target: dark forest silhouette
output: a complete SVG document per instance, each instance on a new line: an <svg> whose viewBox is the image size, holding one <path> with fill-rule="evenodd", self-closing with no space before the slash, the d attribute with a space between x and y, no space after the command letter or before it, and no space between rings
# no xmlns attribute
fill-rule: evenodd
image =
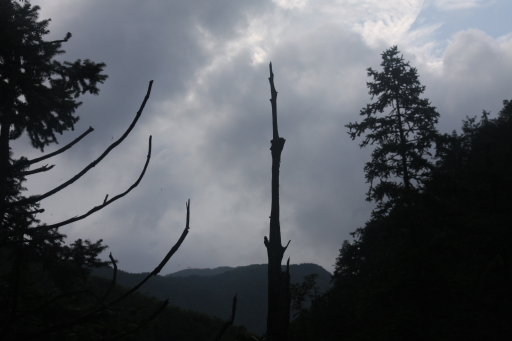
<svg viewBox="0 0 512 341"><path fill-rule="evenodd" d="M376 144L372 159L365 167L366 177L371 186L367 196L378 204L370 220L352 234L353 240L344 242L337 259L331 289L313 301L311 309L306 309L292 325L291 340L504 340L512 338L512 301L511 288L512 234L511 225L512 161L512 102L506 100L497 117L491 119L488 112L483 112L481 119L469 118L463 122L462 133L439 134L434 125L437 115L427 100L418 98L425 88L419 84L416 70L403 60L395 46L383 53L383 73L368 69L375 82L368 84L371 96L379 96L377 101L362 109L363 123L352 123L347 126L352 137L357 138L367 128L369 132L361 146ZM410 110L410 140L403 143L400 118L399 107ZM408 179L416 179L414 186L407 185ZM407 178L406 168L412 170ZM419 131L421 136L411 139Z"/></svg>
<svg viewBox="0 0 512 341"><path fill-rule="evenodd" d="M362 138L361 147L372 146L373 152L364 169L369 188L366 199L377 204L366 224L352 233L352 240L343 242L332 279L332 287L324 293L318 293L315 274L306 275L303 282L290 284L289 259L283 272L282 261L286 247L281 242L279 207L279 170L285 139L279 136L277 122L277 97L271 63L270 78L273 136L271 143L272 169L272 192L269 237L263 237L268 256L268 307L266 340L349 340L512 340L512 228L512 102L505 100L501 111L493 118L485 110L480 118L467 117L460 133L440 134L436 127L439 117L437 110L423 95L426 87L420 84L418 70L404 60L394 45L382 53L382 71L366 69L372 80L367 83L372 102L360 110L363 121L346 124L352 140ZM241 327L233 326L238 296L230 301L231 317L225 321L167 306L168 302L146 297L137 292L150 279L155 277L178 249L189 231L190 201L186 202L186 223L182 235L157 267L128 288L117 285L117 266L112 254L108 262L97 258L106 248L102 241L78 240L68 245L59 228L85 218L123 197L140 184L151 159L151 135L146 159L139 177L124 192L109 198L81 215L50 225L42 224L35 216L43 211L39 202L72 185L100 162L129 135L141 116L152 89L152 81L133 121L124 134L78 174L46 193L27 197L23 186L28 176L49 171L54 165L30 167L69 150L94 130L89 129L70 143L54 152L32 159L12 154L11 143L27 133L32 146L41 151L58 141L56 135L73 129L78 120L79 96L86 94L99 94L99 87L108 77L102 72L106 64L83 60L60 62L54 58L64 52L60 47L72 37L69 32L62 40L44 41L50 20L37 21L39 8L25 1L0 0L0 340L124 340L178 338L182 340L249 340L254 338ZM91 270L106 265L112 266L112 278L107 280L91 276ZM295 318L290 324L290 304Z"/></svg>

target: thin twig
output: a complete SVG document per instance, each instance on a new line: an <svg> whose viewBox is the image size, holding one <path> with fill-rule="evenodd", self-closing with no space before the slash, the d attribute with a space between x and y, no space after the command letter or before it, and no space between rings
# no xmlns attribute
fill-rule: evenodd
<svg viewBox="0 0 512 341"><path fill-rule="evenodd" d="M113 266L113 277L109 287L102 298L102 302L104 302L116 284L117 274L117 265L115 260L113 257L111 252L109 255L109 257Z"/></svg>

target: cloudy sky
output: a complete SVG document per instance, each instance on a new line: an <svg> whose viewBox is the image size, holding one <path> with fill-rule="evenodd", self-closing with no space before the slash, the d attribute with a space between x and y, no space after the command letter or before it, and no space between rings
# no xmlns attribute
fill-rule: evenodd
<svg viewBox="0 0 512 341"><path fill-rule="evenodd" d="M38 217L46 223L54 223L84 212L101 203L106 193L111 197L123 191L136 180L145 162L149 134L153 136L153 156L144 180L129 195L83 221L60 229L71 239L103 239L123 270L134 272L152 271L185 228L185 200L191 199L191 231L180 249L161 273L165 274L183 269L265 263L267 258L262 236L268 235L271 188L271 157L269 149L272 136L268 62L273 63L278 99L279 132L286 140L281 167L281 221L283 241L292 240L285 255L294 263L318 263L331 272L342 242L368 219L374 204L365 202L364 163L368 161L372 148L362 149L347 134L346 124L359 119L359 110L371 101L366 88L368 66L380 70L381 53L394 44L418 70L426 95L441 114L439 131L459 130L464 117L479 115L483 109L498 113L504 99L512 99L512 3L508 0L246 0L189 1L173 0L82 0L33 0L31 4L41 6L41 19L52 18L50 39L61 39L69 30L74 36L64 47L66 60L87 59L106 63L109 77L98 96L84 96L75 131L64 134L59 141L62 146L92 126L96 130L77 146L52 161L57 166L47 174L33 175L27 185L32 193L42 193L60 184L86 166L127 129L145 94L149 81L154 79L153 92L141 119L131 135L98 166L72 186L41 203L47 211ZM33 158L40 154L23 139L16 142L15 153ZM45 152L54 151L59 146L50 146Z"/></svg>

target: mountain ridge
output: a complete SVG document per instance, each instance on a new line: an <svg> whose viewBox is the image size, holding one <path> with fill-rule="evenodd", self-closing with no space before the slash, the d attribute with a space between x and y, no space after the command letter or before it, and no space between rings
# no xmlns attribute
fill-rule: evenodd
<svg viewBox="0 0 512 341"><path fill-rule="evenodd" d="M139 290L143 294L161 299L169 299L170 304L182 308L196 311L223 318L228 318L231 311L231 304L234 294L238 295L237 313L234 324L245 326L251 332L262 333L266 330L267 298L267 264L253 264L248 266L230 267L220 267L212 269L185 269L163 276L154 276ZM330 285L331 274L319 265L308 263L290 265L290 283L298 283L303 281L303 277L314 273L319 274L317 284L321 292L325 292ZM132 274L118 270L117 275L117 282L128 287L132 287L145 277L148 273ZM104 277L111 278L113 270L109 268L103 268L92 271L94 275Z"/></svg>
<svg viewBox="0 0 512 341"><path fill-rule="evenodd" d="M176 272L161 276L164 277L180 277L195 276L193 275L200 276L210 276L223 273L234 269L238 267L220 266L222 267L210 268L190 268L182 270L176 271Z"/></svg>

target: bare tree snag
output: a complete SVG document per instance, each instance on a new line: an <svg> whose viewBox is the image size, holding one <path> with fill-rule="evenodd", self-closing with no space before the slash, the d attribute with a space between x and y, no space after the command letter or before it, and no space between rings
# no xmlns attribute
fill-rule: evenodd
<svg viewBox="0 0 512 341"><path fill-rule="evenodd" d="M280 222L279 189L279 172L281 157L281 153L284 147L285 139L280 137L278 133L277 116L277 105L276 107L277 93L274 84L272 68L271 62L269 66L270 71L270 75L269 79L271 91L271 98L273 129L273 138L271 142L272 168L272 195L269 238L264 237L264 243L267 249L268 261L268 304L267 327L267 339L270 341L283 341L287 340L290 314L290 299L289 285L290 281L289 268L289 259L285 273L281 271L281 264L284 253L289 243L284 248L281 243Z"/></svg>

